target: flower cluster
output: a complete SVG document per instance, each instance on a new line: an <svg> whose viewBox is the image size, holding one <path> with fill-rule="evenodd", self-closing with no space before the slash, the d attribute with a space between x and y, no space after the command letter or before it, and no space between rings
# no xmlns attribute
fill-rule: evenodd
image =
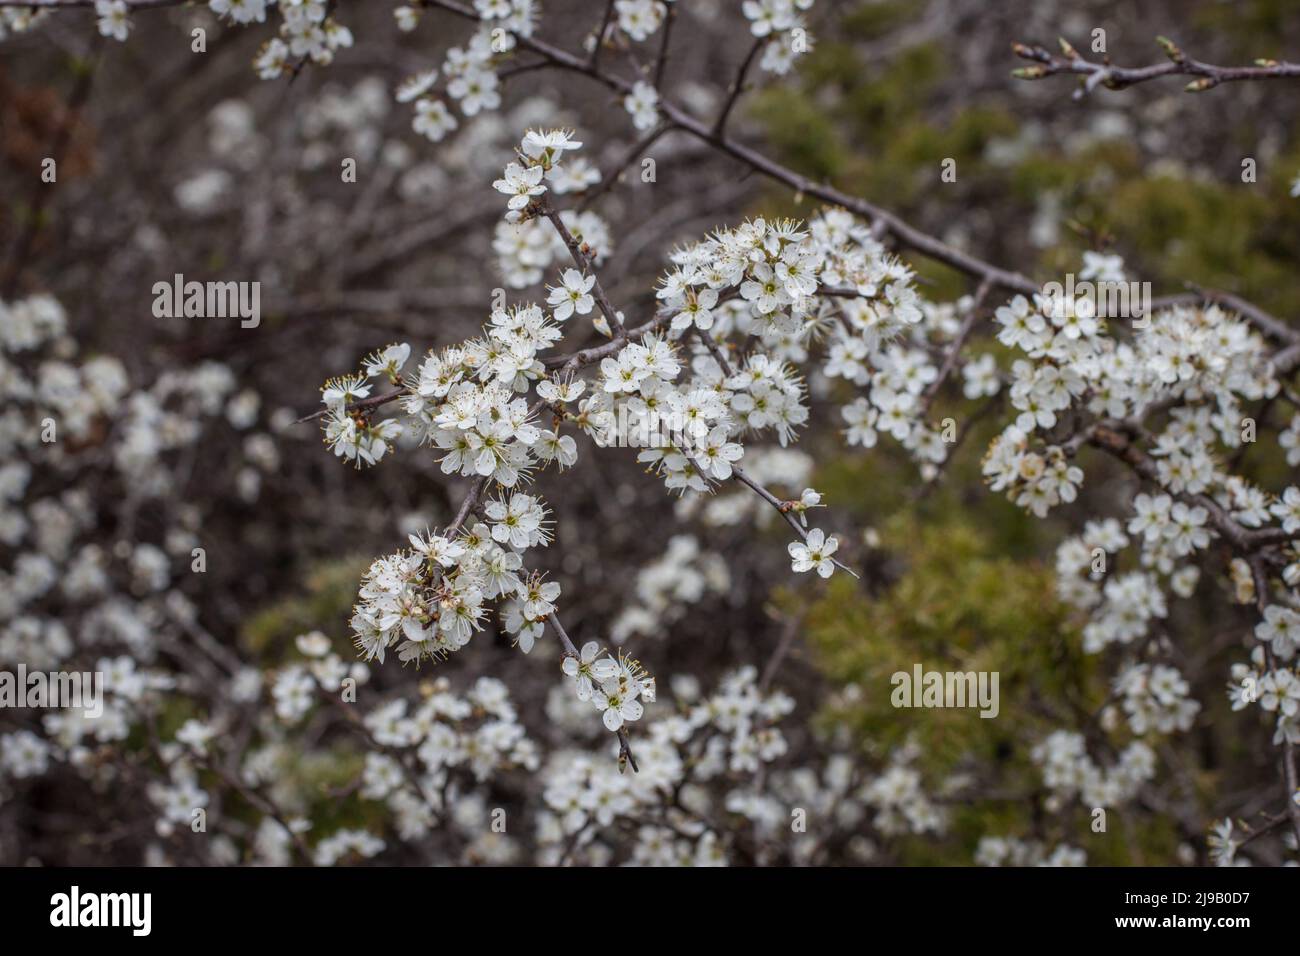
<svg viewBox="0 0 1300 956"><path fill-rule="evenodd" d="M665 636L673 623L686 616L691 606L700 603L708 596L724 594L732 581L725 559L717 552L703 550L697 538L688 534L678 534L669 539L662 556L638 570L635 585L636 603L627 605L615 620L610 629L610 640L617 645L625 643L630 636Z"/></svg>
<svg viewBox="0 0 1300 956"><path fill-rule="evenodd" d="M505 168L502 178L492 184L497 191L509 196L506 220L511 223L518 223L528 218L527 211L534 199L546 193L547 188L542 179L559 179L566 152L581 148L582 143L573 140L569 132L562 130L539 131L531 130L525 134L518 150L519 162L511 162Z"/></svg>
<svg viewBox="0 0 1300 956"><path fill-rule="evenodd" d="M1016 866L1053 867L1077 867L1086 865L1087 855L1085 850L1064 843L1050 849L1040 842L1007 837L984 836L979 840L974 859L977 865L991 867Z"/></svg>
<svg viewBox="0 0 1300 956"><path fill-rule="evenodd" d="M568 256L568 250L562 238L545 222L535 218L516 222L502 221L497 225L493 243L497 266L508 287L518 289L530 287L541 281L549 267ZM611 233L603 219L596 212L565 209L558 214L568 233L585 249L593 265L598 266L608 258L614 248ZM560 175L549 182L549 188L557 193L568 190L574 181L565 176L565 171L576 169L577 163L570 161L559 167ZM602 327L604 318L595 319L598 328Z"/></svg>
<svg viewBox="0 0 1300 956"><path fill-rule="evenodd" d="M493 244L499 267L509 286L522 289L541 280L547 267L569 252L563 236L540 220L537 201L550 190L559 195L582 191L599 181L599 174L583 157L567 155L583 146L566 130L528 130L516 150L517 160L506 165L502 177L493 183L494 188L508 197L505 220L499 223ZM578 244L593 267L599 265L612 250L610 232L602 219L594 213L565 210L557 214L567 233ZM561 321L575 313L589 315L593 302L590 292L595 278L573 269L566 269L558 286L552 288L548 304L556 307L554 317ZM596 326L607 334L612 334L602 316Z"/></svg>
<svg viewBox="0 0 1300 956"><path fill-rule="evenodd" d="M395 646L400 660L440 659L463 648L482 626L486 602L512 597L523 603L513 618L503 610L507 625L516 624L515 630L527 634L525 650L530 649L545 617L554 607L551 600L559 595L559 585L552 582L542 586L520 574L522 560L516 551L502 548L493 537L494 530L512 525L501 538L522 550L531 542L545 544L539 518L532 517L543 510L529 495L515 495L511 503L517 511L507 513L492 529L478 522L457 538L411 535L411 548L376 560L365 575L351 622L356 645L365 658L383 661L387 649ZM531 534L522 528L529 523L535 527ZM508 507L496 502L503 512ZM518 500L527 499L528 508Z"/></svg>
<svg viewBox="0 0 1300 956"><path fill-rule="evenodd" d="M563 673L573 681L577 700L591 702L602 714L603 723L611 731L618 731L625 723L638 720L643 714L642 700L649 703L655 700L655 682L634 659L608 656L599 659L599 644L591 640L576 654L566 654L562 664Z"/></svg>
<svg viewBox="0 0 1300 956"><path fill-rule="evenodd" d="M1220 487L1249 502L1253 493L1239 482L1229 489L1228 476L1215 467L1214 442L1240 447L1243 416L1239 402L1272 396L1278 388L1262 339L1243 321L1214 306L1193 309L1179 306L1154 312L1127 342L1111 336L1091 299L1036 295L1032 304L1021 295L996 311L999 341L1030 356L1013 364L1010 398L1019 416L994 442L984 465L989 484L1040 516L1059 503L1073 501L1084 473L1069 463L1064 447L1049 440L1042 453L1028 446L1035 435L1050 436L1064 416L1088 415L1118 422L1145 413L1157 405L1172 406L1170 423L1154 440L1152 451L1160 483L1171 492L1197 494ZM1179 535L1175 549L1198 545L1200 534ZM1204 522L1204 513L1191 512L1191 523ZM1188 512L1174 520L1186 523Z"/></svg>
<svg viewBox="0 0 1300 956"><path fill-rule="evenodd" d="M0 540L7 552L0 575L0 668L10 673L17 667L102 676L102 696L97 707L67 701L30 716L26 727L0 734L0 778L6 786L51 772L75 772L99 787L120 779L106 755L129 748L145 722L153 725L176 700L195 701L194 678L160 655L163 651L188 662L194 653L180 650L183 635L206 637L181 586L185 573L206 569L202 533L206 509L181 497L200 452L234 440L229 486L246 502L258 500L262 475L277 470L279 459L273 436L257 429L261 401L254 391L239 388L231 369L214 362L168 369L145 388L133 388L124 363L109 354L81 357L62 306L50 295L0 303L0 375L8 400L0 431ZM153 832L161 839L190 828L212 797L197 775L214 730L200 719L190 719L157 747L158 770L144 777L139 792L154 813ZM244 701L250 670L212 685Z"/></svg>
<svg viewBox="0 0 1300 956"><path fill-rule="evenodd" d="M672 681L678 712L648 722L638 744L639 774L619 774L612 764L575 750L557 751L542 768L547 810L537 823L544 862L652 865L724 865L738 857L764 863L784 859L800 864L815 864L829 839L844 839L852 858L864 862L877 858L880 849L863 831L886 837L943 831L947 815L926 791L914 762L919 750L905 747L886 768L874 776L848 755L832 752L822 765L781 766L790 748L779 724L795 707L788 695L763 689L753 667L725 674L714 692L703 696L695 679L683 677ZM722 821L740 821L750 850L741 850L739 832ZM566 707L550 709L551 717L566 724L571 718Z"/></svg>
<svg viewBox="0 0 1300 956"><path fill-rule="evenodd" d="M1175 668L1163 665L1136 664L1126 669L1115 678L1114 685L1115 693L1121 697L1121 705L1133 734L1141 735L1153 731L1166 734L1176 731L1188 731L1201 705L1188 697L1189 685Z"/></svg>
<svg viewBox="0 0 1300 956"><path fill-rule="evenodd" d="M1062 730L1052 733L1033 749L1032 756L1041 769L1044 785L1053 792L1048 809L1062 809L1068 801L1077 797L1084 806L1091 808L1113 808L1133 799L1141 786L1155 776L1156 756L1152 748L1142 741L1133 741L1119 753L1116 762L1108 767L1099 766L1088 753L1084 736L1080 733Z"/></svg>

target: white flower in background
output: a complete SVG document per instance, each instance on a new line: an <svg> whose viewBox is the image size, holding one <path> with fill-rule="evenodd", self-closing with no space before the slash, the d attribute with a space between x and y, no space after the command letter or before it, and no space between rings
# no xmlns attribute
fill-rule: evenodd
<svg viewBox="0 0 1300 956"><path fill-rule="evenodd" d="M1211 861L1217 866L1233 866L1238 845L1233 838L1234 826L1232 818L1225 818L1213 826L1207 839Z"/></svg>
<svg viewBox="0 0 1300 956"><path fill-rule="evenodd" d="M796 16L794 0L744 0L741 7L745 17L751 21L750 28L753 35L761 38L789 28L793 25ZM812 4L800 4L805 9Z"/></svg>
<svg viewBox="0 0 1300 956"><path fill-rule="evenodd" d="M254 67L260 78L264 80L273 80L278 78L290 69L290 50L287 44L278 38L273 38L263 45L254 61Z"/></svg>
<svg viewBox="0 0 1300 956"><path fill-rule="evenodd" d="M394 9L393 13L398 28L403 32L412 32L418 25L422 10L418 7L403 5Z"/></svg>
<svg viewBox="0 0 1300 956"><path fill-rule="evenodd" d="M295 723L303 718L315 701L317 686L315 681L305 668L295 665L291 665L282 671L272 687L272 695L277 716L286 723Z"/></svg>
<svg viewBox="0 0 1300 956"><path fill-rule="evenodd" d="M455 77L448 83L447 93L459 102L462 112L468 117L476 116L481 110L495 110L500 106L501 100L498 90L498 78L494 71L474 69Z"/></svg>
<svg viewBox="0 0 1300 956"><path fill-rule="evenodd" d="M993 355L986 353L963 365L962 372L964 381L963 394L967 399L975 399L996 395L1000 389L1001 384L996 361Z"/></svg>
<svg viewBox="0 0 1300 956"><path fill-rule="evenodd" d="M1300 413L1292 417L1287 428L1281 432L1278 439L1280 447L1285 450L1287 464L1292 466L1300 465Z"/></svg>
<svg viewBox="0 0 1300 956"><path fill-rule="evenodd" d="M301 653L310 658L323 658L329 653L331 646L329 638L320 631L314 631L295 637L295 645Z"/></svg>
<svg viewBox="0 0 1300 956"><path fill-rule="evenodd" d="M874 427L877 421L879 413L876 408L872 407L865 398L859 398L841 410L842 417L850 426L845 432L847 444L851 446L858 445L868 448L875 447L878 437Z"/></svg>
<svg viewBox="0 0 1300 956"><path fill-rule="evenodd" d="M1181 501L1174 503L1170 511L1169 520L1165 533L1175 554L1179 556L1184 556L1197 549L1204 549L1210 542L1210 531L1204 527L1209 517L1207 509L1200 506L1189 507Z"/></svg>
<svg viewBox="0 0 1300 956"><path fill-rule="evenodd" d="M46 741L37 735L27 730L21 730L14 733L0 735L0 770L13 777L19 779L38 776L45 773L48 768L52 749Z"/></svg>
<svg viewBox="0 0 1300 956"><path fill-rule="evenodd" d="M1085 281L1100 282L1121 282L1126 280L1124 269L1124 260L1120 255L1099 253L1092 251L1084 251L1083 256L1083 267L1080 273L1080 279Z"/></svg>
<svg viewBox="0 0 1300 956"><path fill-rule="evenodd" d="M1289 534L1300 532L1300 487L1291 486L1286 488L1279 500L1270 506L1270 513L1281 522L1283 531Z"/></svg>
<svg viewBox="0 0 1300 956"><path fill-rule="evenodd" d="M1269 712L1277 711L1281 717L1291 718L1300 712L1300 680L1293 671L1278 670L1269 673L1259 682L1259 703L1262 709Z"/></svg>
<svg viewBox="0 0 1300 956"><path fill-rule="evenodd" d="M1271 645L1274 654L1285 661L1291 659L1300 647L1300 612L1278 605L1268 605L1263 612L1263 621L1256 625L1254 633L1257 639Z"/></svg>
<svg viewBox="0 0 1300 956"><path fill-rule="evenodd" d="M601 173L584 157L578 157L560 165L552 166L547 173L547 178L554 192L560 195L583 192L601 181Z"/></svg>
<svg viewBox="0 0 1300 956"><path fill-rule="evenodd" d="M416 100L421 97L435 85L439 75L436 69L412 75L399 84L395 93L396 102L404 103Z"/></svg>
<svg viewBox="0 0 1300 956"><path fill-rule="evenodd" d="M201 756L206 756L208 743L216 736L216 730L209 725L195 719L189 719L176 731L176 740Z"/></svg>
<svg viewBox="0 0 1300 956"><path fill-rule="evenodd" d="M438 142L445 138L447 134L457 128L458 122L455 117L441 100L426 97L418 100L415 105L415 113L412 123L413 130L434 142Z"/></svg>
<svg viewBox="0 0 1300 956"><path fill-rule="evenodd" d="M624 109L632 116L634 127L638 130L644 131L653 128L658 120L658 112L659 94L653 86L643 81L636 81L632 91L623 100Z"/></svg>
<svg viewBox="0 0 1300 956"><path fill-rule="evenodd" d="M512 5L511 0L474 0L474 6L480 16L486 19L504 19L512 14Z"/></svg>
<svg viewBox="0 0 1300 956"><path fill-rule="evenodd" d="M615 0L615 7L619 29L629 36L633 41L640 42L645 40L658 29L664 17L666 8L659 0Z"/></svg>
<svg viewBox="0 0 1300 956"><path fill-rule="evenodd" d="M126 41L132 25L129 16L128 7L124 0L95 0L95 11L98 18L97 24L100 35L120 41Z"/></svg>
<svg viewBox="0 0 1300 956"><path fill-rule="evenodd" d="M332 866L351 854L363 859L372 857L383 851L386 845L383 840L364 830L340 830L316 843L314 861L317 866Z"/></svg>
<svg viewBox="0 0 1300 956"><path fill-rule="evenodd" d="M219 17L228 17L234 22L244 24L254 22L265 23L267 0L209 0L209 7L213 14Z"/></svg>
<svg viewBox="0 0 1300 956"><path fill-rule="evenodd" d="M795 20L789 31L782 33L766 44L759 65L761 70L781 76L788 74L793 67L797 58L810 53L814 45L814 39L800 20Z"/></svg>

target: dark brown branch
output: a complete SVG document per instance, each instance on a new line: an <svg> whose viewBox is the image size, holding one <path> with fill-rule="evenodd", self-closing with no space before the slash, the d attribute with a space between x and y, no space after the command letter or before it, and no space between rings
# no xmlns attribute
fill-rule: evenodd
<svg viewBox="0 0 1300 956"><path fill-rule="evenodd" d="M615 0L607 0L601 23L595 37L595 42L588 63L593 70L597 67L603 43L611 21L615 5Z"/></svg>
<svg viewBox="0 0 1300 956"><path fill-rule="evenodd" d="M745 87L745 79L755 57L768 41L768 37L760 37L755 40L739 69L736 77L729 91L728 98L711 130L712 136L719 137L723 135L727 121Z"/></svg>
<svg viewBox="0 0 1300 956"><path fill-rule="evenodd" d="M349 412L356 411L367 411L379 407L402 397L407 393L403 390L397 390L357 401L346 406L345 410ZM318 419L330 413L330 408L326 408L297 419L293 424L299 424Z"/></svg>
<svg viewBox="0 0 1300 956"><path fill-rule="evenodd" d="M1020 79L1035 80L1061 74L1080 75L1081 86L1073 95L1076 100L1082 98L1099 86L1119 90L1166 76L1183 75L1195 77L1185 88L1187 92L1201 92L1226 82L1292 78L1300 77L1300 64L1271 60L1257 60L1255 66L1225 67L1199 61L1187 56L1173 41L1158 36L1157 40L1169 61L1138 68L1123 68L1107 62L1099 63L1085 59L1064 38L1059 41L1062 51L1059 55L1039 46L1013 44L1013 51L1021 58L1033 61L1038 65L1013 70L1013 76Z"/></svg>
<svg viewBox="0 0 1300 956"><path fill-rule="evenodd" d="M662 90L663 78L668 59L671 33L677 10L676 2L667 5L660 48L656 65L653 85L657 91Z"/></svg>

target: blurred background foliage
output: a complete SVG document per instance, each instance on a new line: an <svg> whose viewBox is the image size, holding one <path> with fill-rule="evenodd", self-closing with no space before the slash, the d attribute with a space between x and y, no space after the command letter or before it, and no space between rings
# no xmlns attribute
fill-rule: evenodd
<svg viewBox="0 0 1300 956"><path fill-rule="evenodd" d="M317 630L327 635L341 631L340 623L350 618L358 584L370 563L370 558L355 557L323 562L308 571L301 586L293 592L264 607L245 621L239 639L244 648L254 656L271 664L281 664L302 656L294 649L294 637ZM346 654L348 649L337 645L336 651Z"/></svg>

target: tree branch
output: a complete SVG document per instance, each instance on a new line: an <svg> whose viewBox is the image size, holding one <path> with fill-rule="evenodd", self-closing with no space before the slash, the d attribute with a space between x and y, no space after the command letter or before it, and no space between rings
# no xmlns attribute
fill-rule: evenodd
<svg viewBox="0 0 1300 956"><path fill-rule="evenodd" d="M1300 77L1300 64L1265 59L1257 60L1255 66L1239 67L1218 66L1189 58L1172 40L1158 36L1157 41L1169 59L1165 62L1137 68L1123 68L1107 62L1099 63L1085 59L1063 38L1059 40L1062 53L1056 54L1040 46L1015 43L1012 49L1018 57L1036 62L1037 66L1022 68L1013 71L1013 77L1026 80L1037 80L1061 74L1081 75L1081 85L1073 94L1074 99L1081 99L1100 85L1112 90L1119 90L1166 76L1183 75L1197 77L1185 86L1187 92L1201 92L1226 82L1292 78Z"/></svg>

